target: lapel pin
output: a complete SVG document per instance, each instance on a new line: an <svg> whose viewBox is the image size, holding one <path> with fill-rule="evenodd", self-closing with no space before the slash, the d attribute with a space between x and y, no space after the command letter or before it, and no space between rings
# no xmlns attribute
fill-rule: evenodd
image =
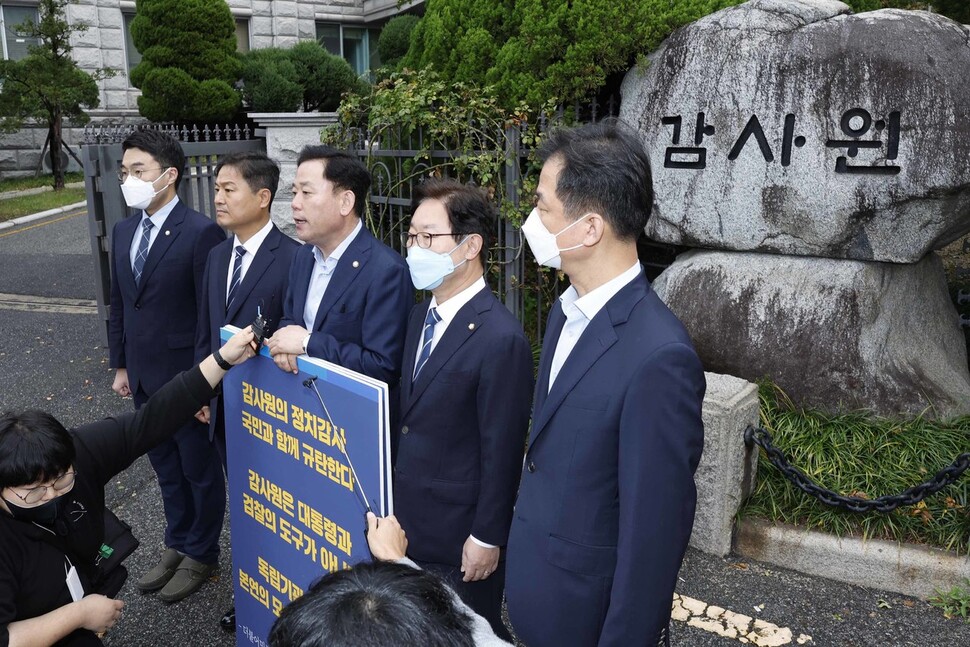
<svg viewBox="0 0 970 647"><path fill-rule="evenodd" d="M473 323L469 323L468 325L468 329L472 332L475 328L475 324Z"/></svg>
<svg viewBox="0 0 970 647"><path fill-rule="evenodd" d="M171 235L170 234L170 230L165 230L164 234L167 236Z"/></svg>
<svg viewBox="0 0 970 647"><path fill-rule="evenodd" d="M357 260L353 261L352 266L354 268L358 268L360 264L359 265L359 261L355 261Z"/></svg>

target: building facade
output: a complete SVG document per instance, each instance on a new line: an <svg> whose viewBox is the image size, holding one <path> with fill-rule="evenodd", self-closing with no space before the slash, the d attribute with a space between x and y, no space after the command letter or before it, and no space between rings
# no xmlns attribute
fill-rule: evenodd
<svg viewBox="0 0 970 647"><path fill-rule="evenodd" d="M332 53L343 56L359 75L378 67L377 40L382 26L390 18L404 11L421 11L424 0L413 0L399 7L396 0L226 0L236 22L237 49L241 52L268 47L289 47L302 40L316 39ZM130 83L130 72L141 58L131 39L129 28L136 11L136 3L131 0L80 0L67 6L67 16L70 24L83 23L89 26L87 30L72 36L73 56L81 68L90 72L100 68L112 68L118 72L115 76L99 82L100 106L88 112L93 121L123 123L138 120L137 99L141 92ZM49 166L49 160L39 159L47 130L26 127L21 133L0 137L0 176L32 172L38 165ZM16 26L28 19L37 19L37 0L0 0L0 43L4 59L17 59L27 55L30 40L17 33ZM69 146L79 140L76 129L64 129ZM77 165L70 159L69 164L73 170Z"/></svg>

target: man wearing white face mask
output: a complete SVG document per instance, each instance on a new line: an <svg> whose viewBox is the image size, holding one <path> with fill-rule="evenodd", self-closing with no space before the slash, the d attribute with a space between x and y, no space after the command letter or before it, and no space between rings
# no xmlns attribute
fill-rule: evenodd
<svg viewBox="0 0 970 647"><path fill-rule="evenodd" d="M519 638L532 647L569 645L650 646L669 644L668 629L673 591L692 527L696 495L693 476L704 444L701 407L705 389L704 371L683 326L652 291L638 260L636 242L653 207L649 161L638 138L612 121L554 133L540 151L544 161L536 193L537 206L522 229L538 263L562 269L572 283L550 312L539 366L532 426L509 539L506 595L510 620Z"/></svg>
<svg viewBox="0 0 970 647"><path fill-rule="evenodd" d="M226 237L216 223L178 200L176 192L186 162L180 143L162 131L144 130L131 133L121 146L124 152L119 174L125 200L134 213L115 225L112 236L112 285L109 325L110 366L116 370L113 388L121 397L133 396L135 408L140 408L148 398L176 375L194 365L194 351L205 264L209 251ZM159 480L166 520L165 549L158 564L135 583L143 591L162 589L159 597L168 602L179 601L196 590L210 575L218 562L219 540L225 509L224 481L220 461L208 438L207 427L193 420L147 454Z"/></svg>
<svg viewBox="0 0 970 647"><path fill-rule="evenodd" d="M531 349L519 323L497 299L484 281L485 257L496 226L495 211L482 191L450 180L428 180L415 191L410 228L402 237L414 287L431 291L433 296L412 308L407 328L401 394L401 413L394 477L394 510L409 539L408 555L419 565L442 576L471 608L487 619L498 636L512 640L500 617L505 575L504 552L521 465L531 403L533 366Z"/></svg>

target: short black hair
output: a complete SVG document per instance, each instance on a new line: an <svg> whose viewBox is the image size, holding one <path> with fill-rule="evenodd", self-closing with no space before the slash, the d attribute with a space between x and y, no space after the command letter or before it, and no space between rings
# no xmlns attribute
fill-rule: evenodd
<svg viewBox="0 0 970 647"><path fill-rule="evenodd" d="M371 176L365 165L355 156L343 151L324 145L311 145L303 148L299 155L297 162L297 167L307 161L319 160L324 163L323 177L331 182L339 189L353 191L355 198L354 212L358 217L362 217L366 211L366 202L371 181Z"/></svg>
<svg viewBox="0 0 970 647"><path fill-rule="evenodd" d="M467 185L452 179L431 178L418 185L413 192L411 210L413 214L423 200L432 199L442 202L447 212L451 227L457 242L469 234L478 234L484 239L481 258L484 267L494 238L497 225L496 209L483 189Z"/></svg>
<svg viewBox="0 0 970 647"><path fill-rule="evenodd" d="M177 189L181 181L186 164L186 157L180 143L172 136L159 130L153 129L139 129L129 134L122 143L122 150L136 149L141 150L151 155L159 164L163 170L172 167L178 171L175 185Z"/></svg>
<svg viewBox="0 0 970 647"><path fill-rule="evenodd" d="M406 647L474 647L472 632L472 618L455 604L455 595L436 575L405 565L392 562L360 563L350 569L330 573L314 583L304 596L287 606L273 625L268 639L270 647L355 647L359 646Z"/></svg>
<svg viewBox="0 0 970 647"><path fill-rule="evenodd" d="M0 416L0 488L23 486L54 479L65 473L75 460L76 452L72 437L62 424L51 414L37 410L28 410L20 413L6 412Z"/></svg>
<svg viewBox="0 0 970 647"><path fill-rule="evenodd" d="M224 166L235 167L254 193L265 188L269 190L271 195L270 207L278 189L280 173L280 168L278 164L263 153L250 151L227 154L219 160L215 168L216 177Z"/></svg>
<svg viewBox="0 0 970 647"><path fill-rule="evenodd" d="M540 147L539 154L543 161L560 161L562 165L556 188L557 197L564 204L565 217L574 220L590 212L597 212L607 220L618 237L625 240L636 239L643 231L651 212L653 203L652 177L649 160L643 145L635 133L614 118L597 123L555 131Z"/></svg>

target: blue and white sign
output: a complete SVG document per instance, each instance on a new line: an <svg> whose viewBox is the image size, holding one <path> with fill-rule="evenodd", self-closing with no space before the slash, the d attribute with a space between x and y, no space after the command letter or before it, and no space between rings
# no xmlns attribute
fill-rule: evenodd
<svg viewBox="0 0 970 647"><path fill-rule="evenodd" d="M283 607L300 596L316 578L370 558L365 535L365 494L368 506L381 517L392 513L388 403L387 384L338 366L304 356L298 359L299 375L280 371L263 347L260 355L231 370L223 381L228 459L229 503L238 645L266 645L270 628ZM224 341L238 330L228 326L221 329Z"/></svg>

